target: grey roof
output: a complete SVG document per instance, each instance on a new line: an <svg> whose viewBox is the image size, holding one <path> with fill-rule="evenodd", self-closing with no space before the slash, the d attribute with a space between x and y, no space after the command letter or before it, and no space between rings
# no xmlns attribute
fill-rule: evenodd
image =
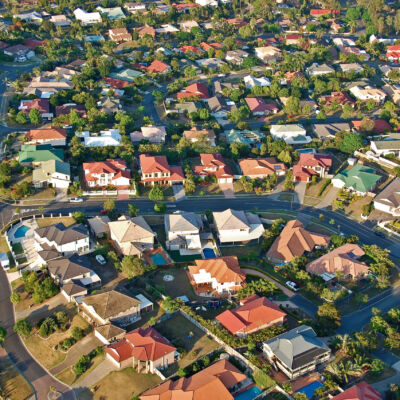
<svg viewBox="0 0 400 400"><path fill-rule="evenodd" d="M50 274L57 277L61 282L65 280L73 279L81 276L81 275L90 273L93 271L88 267L90 267L90 263L87 257L83 256L79 256L78 254L74 254L68 257L64 257L48 261L47 263Z"/></svg>
<svg viewBox="0 0 400 400"><path fill-rule="evenodd" d="M106 339L112 339L115 337L126 333L126 330L123 329L117 326L110 323L105 325L98 326L94 329Z"/></svg>
<svg viewBox="0 0 400 400"><path fill-rule="evenodd" d="M349 123L324 123L320 124L314 124L313 127L314 133L320 138L326 138L331 137L336 135L336 133L343 131L348 132L352 131L351 130Z"/></svg>
<svg viewBox="0 0 400 400"><path fill-rule="evenodd" d="M397 178L392 181L385 189L374 198L374 202L378 202L387 205L391 207L395 207L396 208L400 206L400 178Z"/></svg>
<svg viewBox="0 0 400 400"><path fill-rule="evenodd" d="M68 296L72 296L85 292L86 295L87 293L87 289L84 287L76 283L72 282L68 282L68 283L62 286L62 291L64 291Z"/></svg>
<svg viewBox="0 0 400 400"><path fill-rule="evenodd" d="M61 256L59 252L56 250L49 248L51 249L44 249L40 251L38 251L38 255L45 261L47 262L47 261L55 259Z"/></svg>
<svg viewBox="0 0 400 400"><path fill-rule="evenodd" d="M328 347L318 338L315 332L310 326L302 325L265 342L264 345L268 345L276 357L293 370L309 363L317 356L330 351Z"/></svg>
<svg viewBox="0 0 400 400"><path fill-rule="evenodd" d="M178 212L171 214L165 214L164 219L167 232L173 232L198 231L203 228L203 223L200 215L196 214L192 212Z"/></svg>
<svg viewBox="0 0 400 400"><path fill-rule="evenodd" d="M228 209L221 212L213 212L213 216L218 230L245 229L249 229L250 225L254 225L261 224L261 221L258 215L253 214L242 211Z"/></svg>
<svg viewBox="0 0 400 400"><path fill-rule="evenodd" d="M35 232L42 238L46 238L50 241L54 241L57 245L61 245L73 242L88 237L86 229L82 224L66 228L63 223L57 223L57 224L44 227L36 229Z"/></svg>
<svg viewBox="0 0 400 400"><path fill-rule="evenodd" d="M377 141L371 141L371 143L375 143L374 144L378 150L400 150L400 140L381 140Z"/></svg>

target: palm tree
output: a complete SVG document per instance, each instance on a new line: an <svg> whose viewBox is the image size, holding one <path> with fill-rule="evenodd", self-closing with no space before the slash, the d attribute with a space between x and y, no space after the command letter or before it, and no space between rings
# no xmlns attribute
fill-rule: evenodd
<svg viewBox="0 0 400 400"><path fill-rule="evenodd" d="M346 384L347 384L349 380L349 376L356 376L362 373L362 368L351 361L347 360L349 361L343 362L345 363L341 362L339 367L341 372L341 376Z"/></svg>
<svg viewBox="0 0 400 400"><path fill-rule="evenodd" d="M370 366L370 363L367 357L363 354L358 354L354 356L354 364L362 369Z"/></svg>

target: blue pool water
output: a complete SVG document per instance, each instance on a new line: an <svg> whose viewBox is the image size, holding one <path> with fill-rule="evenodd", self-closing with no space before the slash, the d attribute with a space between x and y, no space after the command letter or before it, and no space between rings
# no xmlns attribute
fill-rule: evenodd
<svg viewBox="0 0 400 400"><path fill-rule="evenodd" d="M212 258L216 258L216 255L213 249L208 248L204 248L203 251L204 257L207 259Z"/></svg>
<svg viewBox="0 0 400 400"><path fill-rule="evenodd" d="M298 390L296 393L303 393L310 399L313 397L314 393L315 390L323 386L323 383L319 381L315 381L311 383Z"/></svg>
<svg viewBox="0 0 400 400"><path fill-rule="evenodd" d="M301 155L301 153L307 154L311 154L315 153L315 150L312 148L307 148L303 149L299 149L298 151Z"/></svg>
<svg viewBox="0 0 400 400"><path fill-rule="evenodd" d="M249 389L234 397L235 400L252 400L262 393L262 390L256 386L254 386Z"/></svg>
<svg viewBox="0 0 400 400"><path fill-rule="evenodd" d="M155 265L159 266L160 265L167 265L168 263L168 262L164 257L163 255L159 253L154 253L156 254L150 254L150 257Z"/></svg>
<svg viewBox="0 0 400 400"><path fill-rule="evenodd" d="M21 238L25 237L25 236L27 232L30 228L24 225L22 225L15 231L14 236L16 238Z"/></svg>

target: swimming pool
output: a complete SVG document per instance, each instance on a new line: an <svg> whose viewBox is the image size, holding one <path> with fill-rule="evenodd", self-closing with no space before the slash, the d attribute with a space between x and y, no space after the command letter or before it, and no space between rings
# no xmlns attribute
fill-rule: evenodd
<svg viewBox="0 0 400 400"><path fill-rule="evenodd" d="M262 390L256 386L254 386L249 389L241 393L237 396L234 397L235 400L252 400L262 393Z"/></svg>
<svg viewBox="0 0 400 400"><path fill-rule="evenodd" d="M168 262L161 253L153 253L155 254L150 254L149 256L155 265L159 266L162 265L167 265L168 263Z"/></svg>
<svg viewBox="0 0 400 400"><path fill-rule="evenodd" d="M17 238L21 238L25 237L26 233L28 232L30 228L24 225L20 225L22 226L18 227L14 234L14 237Z"/></svg>
<svg viewBox="0 0 400 400"><path fill-rule="evenodd" d="M299 148L298 153L302 154L300 153L307 154L313 154L315 153L315 149L313 148L303 148L305 149L300 149Z"/></svg>
<svg viewBox="0 0 400 400"><path fill-rule="evenodd" d="M213 249L209 248L204 248L203 250L203 254L206 259L212 258L216 258L216 255Z"/></svg>
<svg viewBox="0 0 400 400"><path fill-rule="evenodd" d="M308 397L306 398L310 399L313 397L315 390L323 386L323 383L317 380L313 382L296 391L296 393L303 393Z"/></svg>

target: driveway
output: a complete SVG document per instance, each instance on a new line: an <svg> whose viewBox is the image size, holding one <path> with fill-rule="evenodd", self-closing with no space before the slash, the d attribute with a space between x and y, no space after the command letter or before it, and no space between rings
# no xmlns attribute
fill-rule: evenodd
<svg viewBox="0 0 400 400"><path fill-rule="evenodd" d="M316 208L320 209L321 208L325 208L331 206L332 203L334 199L336 199L338 194L340 190L339 188L331 187L327 194L326 195L316 207Z"/></svg>
<svg viewBox="0 0 400 400"><path fill-rule="evenodd" d="M219 186L223 193L226 199L227 198L235 198L233 183L219 183Z"/></svg>
<svg viewBox="0 0 400 400"><path fill-rule="evenodd" d="M172 185L172 187L174 194L175 201L180 201L185 199L186 198L185 194L184 187L183 185Z"/></svg>
<svg viewBox="0 0 400 400"><path fill-rule="evenodd" d="M293 303L299 308L311 316L315 315L318 309L318 307L313 303L300 294L296 294L289 300Z"/></svg>
<svg viewBox="0 0 400 400"><path fill-rule="evenodd" d="M294 190L297 196L294 197L294 202L296 202L300 204L303 204L304 202L305 193L307 184L306 182L296 182L295 184L295 188Z"/></svg>

